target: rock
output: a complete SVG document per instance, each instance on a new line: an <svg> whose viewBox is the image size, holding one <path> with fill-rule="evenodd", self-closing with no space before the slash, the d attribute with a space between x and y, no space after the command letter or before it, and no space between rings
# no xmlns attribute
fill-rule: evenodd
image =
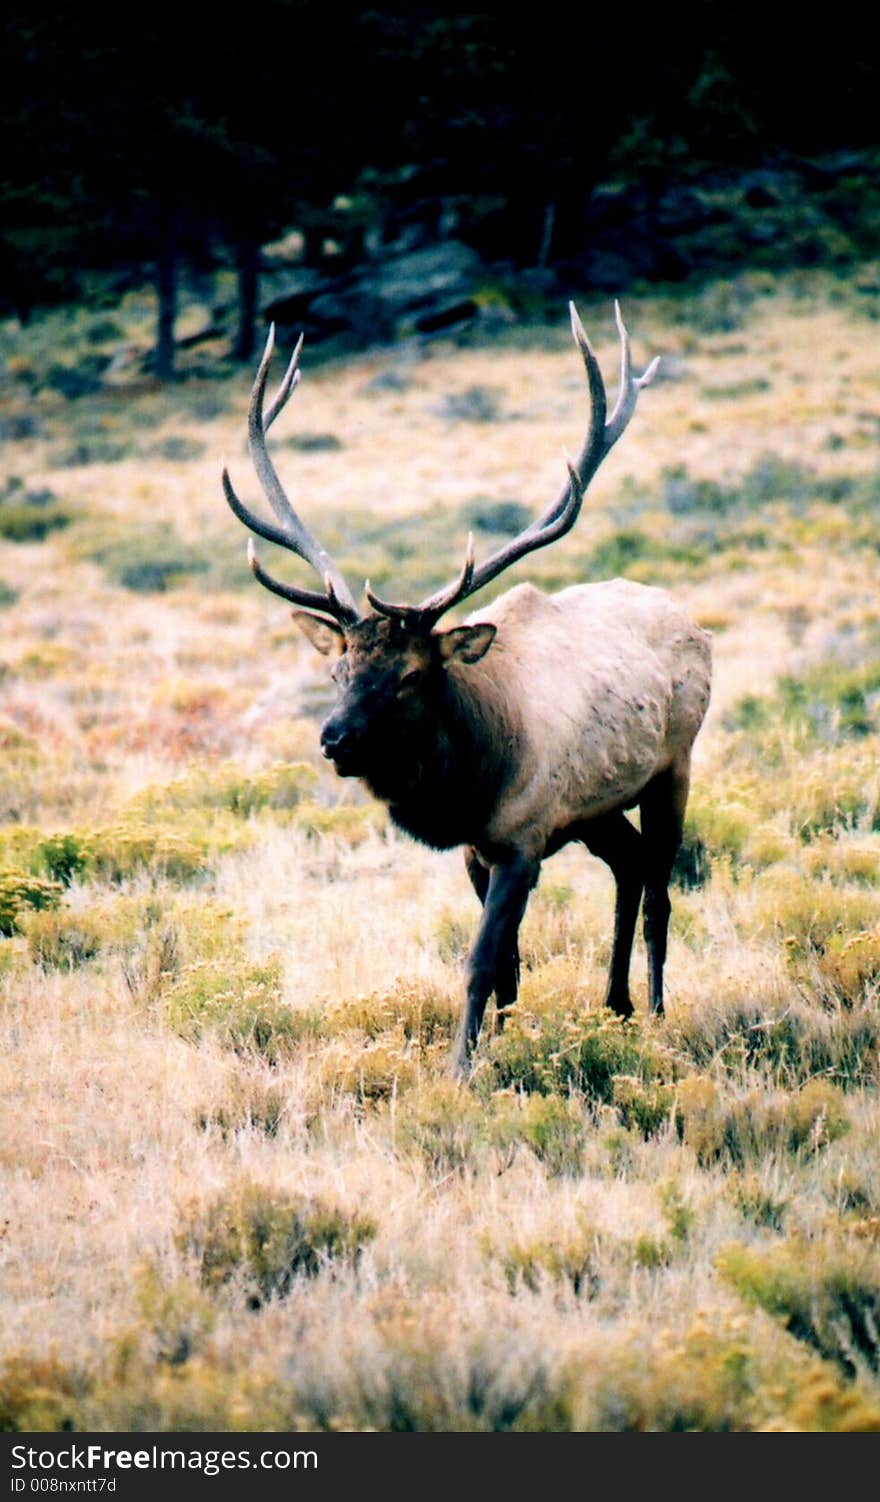
<svg viewBox="0 0 880 1502"><path fill-rule="evenodd" d="M437 333L456 328L473 320L479 313L478 305L471 299L465 299L422 314L415 319L415 327L419 333Z"/></svg>
<svg viewBox="0 0 880 1502"><path fill-rule="evenodd" d="M433 245L368 263L343 277L328 279L306 269L286 278L264 310L267 317L282 325L302 328L308 337L318 339L347 334L362 344L393 339L405 332L434 333L466 324L480 313L474 297L485 272L479 255L461 242L448 240Z"/></svg>
<svg viewBox="0 0 880 1502"><path fill-rule="evenodd" d="M0 418L0 439L11 441L19 441L35 437L39 431L39 425L34 415L27 412L20 412L6 414Z"/></svg>
<svg viewBox="0 0 880 1502"><path fill-rule="evenodd" d="M387 260L369 271L368 278L373 294L398 314L417 309L440 298L460 297L475 290L482 271L482 261L477 253L459 241L449 240Z"/></svg>
<svg viewBox="0 0 880 1502"><path fill-rule="evenodd" d="M693 231L702 228L710 217L710 207L691 189L673 186L664 193L656 205L655 220L657 227L667 233L674 234Z"/></svg>
<svg viewBox="0 0 880 1502"><path fill-rule="evenodd" d="M632 224L626 230L598 238L579 264L579 274L589 288L617 293L636 278L676 281L685 279L691 269L689 261L678 247L643 224Z"/></svg>
<svg viewBox="0 0 880 1502"><path fill-rule="evenodd" d="M294 273L271 279L275 283L270 300L264 304L263 311L267 320L275 322L285 327L300 326L307 319L311 305L316 297L323 295L331 296L345 289L350 283L351 277L331 278L312 268L304 268Z"/></svg>

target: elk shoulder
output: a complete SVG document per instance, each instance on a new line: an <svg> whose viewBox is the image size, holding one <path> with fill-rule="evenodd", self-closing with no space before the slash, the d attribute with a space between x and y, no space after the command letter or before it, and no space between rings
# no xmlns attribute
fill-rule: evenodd
<svg viewBox="0 0 880 1502"><path fill-rule="evenodd" d="M632 806L650 779L687 756L708 704L711 669L710 636L695 624L665 590L620 579L572 587L549 597L530 584L518 585L488 607L471 615L468 622L491 621L498 627L493 647L476 667L453 668L462 692L480 698L482 712L507 731L517 769L494 813L487 837L495 844L528 844L542 850L555 831L617 807Z"/></svg>

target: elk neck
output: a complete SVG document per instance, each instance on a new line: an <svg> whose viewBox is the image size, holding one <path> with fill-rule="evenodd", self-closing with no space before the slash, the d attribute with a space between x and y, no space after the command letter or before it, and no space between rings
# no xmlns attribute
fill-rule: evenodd
<svg viewBox="0 0 880 1502"><path fill-rule="evenodd" d="M381 764L370 770L363 779L374 794L388 805L393 822L411 836L434 848L443 849L478 842L516 770L520 738L519 726L487 665L452 666L442 677L430 714L410 729L398 744L384 748Z"/></svg>

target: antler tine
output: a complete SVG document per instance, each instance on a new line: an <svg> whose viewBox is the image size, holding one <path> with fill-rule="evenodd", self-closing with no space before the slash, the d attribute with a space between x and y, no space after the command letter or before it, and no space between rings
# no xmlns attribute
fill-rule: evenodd
<svg viewBox="0 0 880 1502"><path fill-rule="evenodd" d="M374 593L368 580L365 585L365 596L375 611L390 618L403 620L427 630L461 598L471 594L471 583L474 571L474 549L473 532L468 532L465 559L459 575L453 583L416 606L399 605L384 601Z"/></svg>
<svg viewBox="0 0 880 1502"><path fill-rule="evenodd" d="M573 301L569 305L572 333L583 359L587 378L590 407L588 432L576 465L567 458L568 482L551 506L540 516L478 567L473 566L469 547L468 559L459 578L454 584L432 596L413 612L409 607L396 607L379 600L368 591L368 598L375 609L387 615L414 616L432 626L447 609L481 589L526 554L546 546L566 534L576 522L589 484L607 454L623 432L635 410L639 391L652 380L660 360L655 358L640 377L633 376L629 340L618 306L615 302L615 315L620 341L621 376L619 393L611 417L606 420L607 398L601 370Z"/></svg>
<svg viewBox="0 0 880 1502"><path fill-rule="evenodd" d="M576 465L567 459L569 478L567 485L554 502L542 515L472 572L466 593L471 595L490 582L519 558L551 543L566 534L577 520L586 490L606 451L603 447L607 401L604 383L598 362L573 301L569 305L573 337L582 355L587 376L590 405L590 419L587 437ZM455 595L456 602L465 596L458 591Z"/></svg>
<svg viewBox="0 0 880 1502"><path fill-rule="evenodd" d="M286 546L295 552L313 567L322 580L329 571L333 580L337 596L352 610L356 610L354 598L326 552L305 526L290 503L266 448L265 435L267 425L262 414L268 372L274 349L274 323L269 330L265 348L252 389L248 413L248 441L251 458L264 491L277 518L287 535ZM289 397L295 385L296 365L283 382L271 412L273 419Z"/></svg>
<svg viewBox="0 0 880 1502"><path fill-rule="evenodd" d="M475 557L473 532L468 532L464 562L458 577L453 583L422 602L418 609L427 616L434 616L435 620L472 592L472 584L475 568Z"/></svg>
<svg viewBox="0 0 880 1502"><path fill-rule="evenodd" d="M221 479L226 499L234 515L258 536L281 547L290 548L290 540L286 532L261 518L241 501L233 487L228 469L224 464Z"/></svg>
<svg viewBox="0 0 880 1502"><path fill-rule="evenodd" d="M264 412L267 378L275 346L275 325L271 324L251 392L248 410L248 446L257 475L279 525L264 521L240 500L233 487L228 471L224 466L222 480L226 500L236 517L258 536L295 553L312 567L325 585L326 594L284 585L270 576L258 562L252 548L248 553L255 576L270 590L295 603L333 615L342 623L353 623L361 617L348 585L336 565L299 517L288 499L266 447L266 433L289 400L300 379L299 361L303 343L302 334L297 342L280 386Z"/></svg>
<svg viewBox="0 0 880 1502"><path fill-rule="evenodd" d="M364 591L365 596L372 608L379 614L406 622L412 622L418 617L418 606L400 605L384 601L372 590L370 581L366 579Z"/></svg>
<svg viewBox="0 0 880 1502"><path fill-rule="evenodd" d="M640 377L634 377L632 373L629 337L622 318L619 302L615 301L614 307L621 348L621 363L620 386L614 409L607 423L605 433L606 452L617 440L627 425L635 410L639 391L652 382L660 363L660 357L655 357Z"/></svg>
<svg viewBox="0 0 880 1502"><path fill-rule="evenodd" d="M338 602L335 598L318 592L287 585L268 573L258 560L253 539L248 537L247 548L247 558L249 566L256 579L271 592L291 603L313 611L318 611L344 621L348 619L340 612Z"/></svg>
<svg viewBox="0 0 880 1502"><path fill-rule="evenodd" d="M267 432L276 418L286 405L301 378L299 362L304 340L304 333L301 333L298 339L283 379L264 416L263 421L264 432ZM270 327L270 336L274 342L274 322Z"/></svg>

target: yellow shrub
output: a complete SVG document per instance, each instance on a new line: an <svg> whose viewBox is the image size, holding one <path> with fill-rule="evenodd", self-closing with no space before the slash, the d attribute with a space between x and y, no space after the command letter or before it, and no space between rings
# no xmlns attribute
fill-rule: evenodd
<svg viewBox="0 0 880 1502"><path fill-rule="evenodd" d="M857 1003L868 990L875 992L880 982L880 929L849 934L839 933L832 934L822 951L814 957L814 972L828 993L849 1004Z"/></svg>
<svg viewBox="0 0 880 1502"><path fill-rule="evenodd" d="M801 873L790 868L770 871L756 877L756 894L759 910L759 931L772 935L785 945L789 960L799 960L823 951L833 935L848 935L855 931L869 929L876 914L876 900L870 892L846 890L826 882L806 881Z"/></svg>
<svg viewBox="0 0 880 1502"><path fill-rule="evenodd" d="M375 1224L365 1216L347 1213L324 1199L292 1194L247 1182L233 1187L207 1201L192 1201L183 1208L177 1240L180 1250L195 1257L203 1285L214 1290L234 1280L244 1285L253 1307L273 1296L282 1297L289 1292L296 1277L315 1277L328 1262L353 1262L376 1233Z"/></svg>
<svg viewBox="0 0 880 1502"><path fill-rule="evenodd" d="M293 818L293 823L311 837L331 836L352 847L360 845L374 832L383 830L387 824L387 815L379 804L326 806L310 801L304 801L296 808Z"/></svg>
<svg viewBox="0 0 880 1502"><path fill-rule="evenodd" d="M330 1092L332 1096L348 1095L364 1101L386 1100L412 1085L418 1077L423 1051L406 1039L401 1031L384 1033L374 1041L363 1045L356 1037L336 1040L320 1056L316 1077L321 1090Z"/></svg>
<svg viewBox="0 0 880 1502"><path fill-rule="evenodd" d="M545 1282L567 1285L575 1295L590 1296L597 1286L596 1257L598 1238L593 1228L583 1221L578 1226L562 1228L550 1235L524 1240L514 1240L493 1251L501 1265L511 1292L515 1293L520 1283L531 1292L537 1293Z"/></svg>
<svg viewBox="0 0 880 1502"><path fill-rule="evenodd" d="M768 1153L818 1151L850 1129L844 1099L837 1087L827 1080L812 1080L797 1092L759 1088L724 1092L710 1079L692 1075L678 1083L675 1093L679 1129L685 1143L693 1149L700 1163L706 1165L725 1157L735 1164L759 1161Z"/></svg>
<svg viewBox="0 0 880 1502"><path fill-rule="evenodd" d="M41 1358L24 1353L9 1355L0 1365L0 1431L29 1433L54 1431L83 1427L78 1421L82 1400L89 1388L89 1380L84 1373L67 1366L53 1354Z"/></svg>

